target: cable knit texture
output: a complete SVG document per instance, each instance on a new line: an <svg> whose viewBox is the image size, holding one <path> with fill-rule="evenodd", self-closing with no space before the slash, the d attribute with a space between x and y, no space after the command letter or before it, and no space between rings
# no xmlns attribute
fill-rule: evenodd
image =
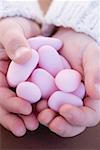
<svg viewBox="0 0 100 150"><path fill-rule="evenodd" d="M98 42L100 43L100 9L100 1L98 0L77 0L79 1L73 0L53 0L53 1L45 17L45 24L49 24L47 30L49 27L49 25L54 24L52 25L58 26L69 27L75 30L76 31L85 33L89 35L93 38ZM44 32L46 32L46 29L44 29Z"/></svg>
<svg viewBox="0 0 100 150"><path fill-rule="evenodd" d="M43 15L39 5L38 0L0 0L0 18L1 18L9 16L19 16L26 17L26 18L35 20L40 23L43 21Z"/></svg>
<svg viewBox="0 0 100 150"><path fill-rule="evenodd" d="M22 16L31 19L35 20L40 23L44 22L42 23L44 24L43 28L43 32L47 34L45 35L49 35L51 34L55 24L55 26L58 26L69 27L73 29L78 32L82 32L87 34L91 36L93 38L99 43L100 43L100 12L99 14L100 8L100 0L57 0L53 0L46 15L44 19L43 20L43 15L42 10L41 10L39 5L38 0L0 0L0 18L10 16Z"/></svg>

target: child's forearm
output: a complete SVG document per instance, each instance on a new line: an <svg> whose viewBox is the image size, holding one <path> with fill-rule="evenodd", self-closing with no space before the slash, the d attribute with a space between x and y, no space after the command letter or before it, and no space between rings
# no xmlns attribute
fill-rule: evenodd
<svg viewBox="0 0 100 150"><path fill-rule="evenodd" d="M89 0L80 1L82 0L76 1L72 1L74 0L69 1L65 0L63 1L53 0L53 1L48 11L48 12L45 17L45 23L50 25L52 24L56 26L62 26L66 28L67 27L71 28L78 32L82 32L88 34L86 35L90 35L93 38L98 42L100 42L100 31L99 33L100 19L99 10L100 4L98 0L93 1Z"/></svg>
<svg viewBox="0 0 100 150"><path fill-rule="evenodd" d="M34 20L40 23L42 22L43 18L42 9L41 11L40 6L38 0L28 0L30 1L26 0L0 0L0 19L2 18L16 16L20 16L25 17L25 18Z"/></svg>

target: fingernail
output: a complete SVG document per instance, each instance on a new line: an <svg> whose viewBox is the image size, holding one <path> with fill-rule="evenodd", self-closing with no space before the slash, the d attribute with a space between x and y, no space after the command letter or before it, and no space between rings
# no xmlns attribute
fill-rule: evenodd
<svg viewBox="0 0 100 150"><path fill-rule="evenodd" d="M23 136L26 132L26 129L24 127L20 127L15 131L16 133L15 132L16 136L21 137L19 136Z"/></svg>
<svg viewBox="0 0 100 150"><path fill-rule="evenodd" d="M26 107L22 110L23 115L24 114L25 115L29 115L32 111L32 106L30 105Z"/></svg>
<svg viewBox="0 0 100 150"><path fill-rule="evenodd" d="M72 119L72 115L67 113L66 115L68 120L71 120Z"/></svg>
<svg viewBox="0 0 100 150"><path fill-rule="evenodd" d="M63 134L65 131L65 129L63 125L59 125L57 129L56 133Z"/></svg>
<svg viewBox="0 0 100 150"><path fill-rule="evenodd" d="M56 134L64 135L65 133L65 131L66 127L65 122L62 122L58 124L57 128L54 129L54 132L58 133ZM56 129L56 130L55 131L55 129Z"/></svg>
<svg viewBox="0 0 100 150"><path fill-rule="evenodd" d="M29 127L27 128L31 131L33 131L37 129L39 125L40 124L36 121L37 122L30 123Z"/></svg>
<svg viewBox="0 0 100 150"><path fill-rule="evenodd" d="M22 48L17 49L15 55L16 58L21 56L26 53L30 52L30 49L29 49L25 47L20 47Z"/></svg>
<svg viewBox="0 0 100 150"><path fill-rule="evenodd" d="M20 63L26 63L32 56L32 50L25 47L20 47L22 48L17 49L15 55L15 62Z"/></svg>

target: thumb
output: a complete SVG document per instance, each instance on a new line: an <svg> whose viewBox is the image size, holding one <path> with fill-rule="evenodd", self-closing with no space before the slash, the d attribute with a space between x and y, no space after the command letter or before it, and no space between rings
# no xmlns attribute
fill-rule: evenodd
<svg viewBox="0 0 100 150"><path fill-rule="evenodd" d="M86 49L83 55L83 65L84 69L85 81L86 89L87 93L90 97L100 99L100 73L99 75L100 71L100 47L94 42L90 44L89 44Z"/></svg>
<svg viewBox="0 0 100 150"><path fill-rule="evenodd" d="M33 36L37 34L39 33L39 28L35 25L37 24L33 24L33 22L28 20L22 19L16 21L12 19L4 19L0 24L2 26L0 26L2 30L0 30L0 41L5 49L7 54L11 60L12 60L17 63L24 63L28 61L31 57L32 53L32 51L28 43L27 38L30 38L28 37ZM32 29L29 28L34 28L32 27L36 28L37 32L35 31L35 34L34 32L30 33ZM20 24L17 22L20 21ZM27 30L26 31L26 32L23 31Z"/></svg>

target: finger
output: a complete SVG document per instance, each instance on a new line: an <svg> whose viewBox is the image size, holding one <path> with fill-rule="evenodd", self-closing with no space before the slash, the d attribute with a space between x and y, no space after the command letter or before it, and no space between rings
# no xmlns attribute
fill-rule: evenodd
<svg viewBox="0 0 100 150"><path fill-rule="evenodd" d="M32 109L31 104L24 100L18 97L16 97L15 93L10 90L6 88L0 88L0 105L8 111L11 112L19 114L29 115L31 113Z"/></svg>
<svg viewBox="0 0 100 150"><path fill-rule="evenodd" d="M67 122L66 121L63 117L59 116L57 116L49 125L49 129L59 135L63 137L71 137L75 136L79 134L85 130L85 127L71 126L73 125L71 125Z"/></svg>
<svg viewBox="0 0 100 150"><path fill-rule="evenodd" d="M43 110L48 108L48 104L47 100L42 100L38 102L36 106L36 110L39 112L43 111Z"/></svg>
<svg viewBox="0 0 100 150"><path fill-rule="evenodd" d="M0 107L0 124L4 127L9 130L15 135L19 137L24 135L26 133L26 129L24 123L22 121L18 116L17 118L17 115L12 114L8 113L3 109Z"/></svg>
<svg viewBox="0 0 100 150"><path fill-rule="evenodd" d="M0 60L9 60L9 59L6 53L4 48L1 48L1 45L0 47Z"/></svg>
<svg viewBox="0 0 100 150"><path fill-rule="evenodd" d="M98 101L94 100L96 101L90 99L86 99L85 106L84 106L80 108L70 105L64 105L60 108L59 112L61 116L62 115L70 124L80 126L88 126L86 127L94 126L99 123L100 119L100 101L96 100Z"/></svg>
<svg viewBox="0 0 100 150"><path fill-rule="evenodd" d="M38 118L39 121L42 125L47 126L48 126L49 123L55 118L56 114L54 111L48 108L49 109L46 109L39 113Z"/></svg>
<svg viewBox="0 0 100 150"><path fill-rule="evenodd" d="M32 114L28 115L29 116L19 115L22 119L24 122L25 126L28 130L33 131L37 129L39 125L38 119L37 121L35 114L34 116L33 112Z"/></svg>
<svg viewBox="0 0 100 150"><path fill-rule="evenodd" d="M29 19L27 19L20 17L15 17L12 19L15 19L13 20L17 22L15 23L17 23L22 27L25 37L28 38L35 36L40 35L41 31L39 25L35 22Z"/></svg>
<svg viewBox="0 0 100 150"><path fill-rule="evenodd" d="M7 72L10 61L2 60L0 60L0 72L3 72L1 73L6 74Z"/></svg>
<svg viewBox="0 0 100 150"><path fill-rule="evenodd" d="M5 77L3 73L0 72L0 87L8 87L8 84Z"/></svg>
<svg viewBox="0 0 100 150"><path fill-rule="evenodd" d="M14 20L16 19L5 19L1 21L0 28L3 30L0 30L0 40L6 51L8 55L11 59L17 63L24 63L28 61L31 57L32 53L32 51L29 46L28 42L25 36L26 36L26 33L28 38L31 34L30 35L31 30L33 34L33 28L35 32L35 28L37 31L37 35L39 31L38 32L39 28L38 28L35 23L33 26L33 22L25 19L20 18L18 21L18 19ZM36 31L35 34L36 36Z"/></svg>
<svg viewBox="0 0 100 150"><path fill-rule="evenodd" d="M100 74L99 76L100 68L100 46L99 46L94 42L90 44L89 44L84 53L83 58L83 63L85 78L85 82L86 90L88 95L93 98L100 99Z"/></svg>

